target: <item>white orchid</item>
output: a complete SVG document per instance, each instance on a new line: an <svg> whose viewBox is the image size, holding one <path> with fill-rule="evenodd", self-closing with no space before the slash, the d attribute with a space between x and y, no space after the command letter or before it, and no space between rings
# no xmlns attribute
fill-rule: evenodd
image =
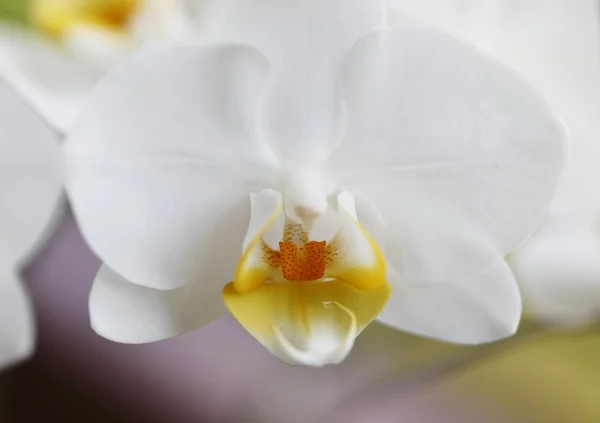
<svg viewBox="0 0 600 423"><path fill-rule="evenodd" d="M392 22L424 26L443 30L473 43L483 50L495 56L521 73L546 96L554 108L559 111L569 126L573 141L572 149L558 197L551 212L542 225L510 258L510 263L518 279L527 302L527 311L534 317L550 323L570 327L597 321L600 316L600 247L595 222L600 215L600 194L590 176L595 175L600 153L600 10L597 0L582 0L575 3L534 0L490 0L473 2L437 0L414 2L406 0L390 0Z"/></svg>
<svg viewBox="0 0 600 423"><path fill-rule="evenodd" d="M457 343L484 343L514 334L522 311L518 287L504 258L535 228L550 202L565 155L566 130L533 89L512 72L464 43L432 31L386 27L384 2L357 0L349 8L346 0L238 1L229 12L220 37L231 42L216 46L166 46L141 49L122 62L95 90L65 143L68 193L85 239L103 261L90 296L91 324L100 335L119 342L150 342L194 330L224 312L223 302L244 328L276 356L291 364L321 365L343 361L357 336L374 318L398 329Z"/></svg>
<svg viewBox="0 0 600 423"><path fill-rule="evenodd" d="M34 320L27 294L19 279L18 272L27 262L47 235L55 220L61 203L62 177L60 152L55 136L42 121L5 82L0 81L0 196L2 200L0 207L0 367L4 367L24 358L30 354L34 343Z"/></svg>
<svg viewBox="0 0 600 423"><path fill-rule="evenodd" d="M53 127L63 133L69 128L91 89L110 68L127 53L138 47L149 43L183 39L193 36L196 40L210 41L214 29L206 24L204 28L190 22L186 4L181 0L32 0L30 7L30 21L38 33L5 26L0 34L0 74L13 84L38 112L47 119ZM196 6L196 12L204 14L203 24L208 20L218 22L218 17L224 7L217 4L217 0L198 0L202 5L190 1L189 7Z"/></svg>

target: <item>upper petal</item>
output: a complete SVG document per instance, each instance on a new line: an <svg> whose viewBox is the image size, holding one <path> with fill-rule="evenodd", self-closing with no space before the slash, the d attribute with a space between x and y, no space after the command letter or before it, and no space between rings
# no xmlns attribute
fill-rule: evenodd
<svg viewBox="0 0 600 423"><path fill-rule="evenodd" d="M404 223L419 222L421 210L437 206L440 219L451 225L457 215L471 220L472 230L484 233L502 253L509 253L529 234L541 218L553 196L556 184L565 160L567 135L566 129L540 96L514 73L471 47L451 37L430 30L393 28L366 37L357 44L346 58L343 70L344 95L348 108L348 124L345 137L331 159L338 183L358 189L370 197L370 191L382 192L379 186L384 186L398 199L397 206L416 219Z"/></svg>
<svg viewBox="0 0 600 423"><path fill-rule="evenodd" d="M229 222L231 235L240 237L238 256L247 226L247 196L252 186L274 185L270 171L274 163L269 151L253 140L255 105L263 87L267 72L265 61L253 50L240 47L206 48L181 46L172 48L159 47L144 49L132 55L104 80L93 94L64 146L67 165L67 189L82 231L89 244L108 266L128 280L159 289L170 289L199 279L217 239L213 233L216 222Z"/></svg>
<svg viewBox="0 0 600 423"><path fill-rule="evenodd" d="M460 0L389 0L389 18L392 23L420 25L442 30L472 43L519 72L536 88L542 92L552 106L558 111L569 127L571 142L571 150L559 191L559 199L588 213L600 209L600 197L594 183L588 183L590 176L595 174L600 153L598 138L600 131L600 60L600 4L595 0L579 0L576 7L567 2L541 0L482 0L468 1Z"/></svg>
<svg viewBox="0 0 600 423"><path fill-rule="evenodd" d="M68 130L80 109L86 96L99 76L87 71L83 66L68 56L54 45L30 33L10 27L2 27L0 31L0 75L10 82L34 109L53 127L63 134Z"/></svg>
<svg viewBox="0 0 600 423"><path fill-rule="evenodd" d="M517 278L523 294L527 313L533 317L551 324L568 327L594 323L600 318L600 242L593 232L591 226L574 214L552 213L542 224L531 237L524 242L516 251L509 256L509 262Z"/></svg>
<svg viewBox="0 0 600 423"><path fill-rule="evenodd" d="M264 135L280 157L288 163L322 159L340 139L344 124L343 105L337 80L338 70L343 56L353 43L363 35L385 25L385 2L381 0L353 0L350 6L346 0L267 0L258 2L249 0L239 0L231 4L224 27L223 39L255 45L272 63L272 75L262 117Z"/></svg>
<svg viewBox="0 0 600 423"><path fill-rule="evenodd" d="M17 94L9 85L0 79L0 243L6 246L9 261L11 265L22 264L27 260L47 234L55 220L62 204L62 175L60 151L56 134L49 129L46 124Z"/></svg>

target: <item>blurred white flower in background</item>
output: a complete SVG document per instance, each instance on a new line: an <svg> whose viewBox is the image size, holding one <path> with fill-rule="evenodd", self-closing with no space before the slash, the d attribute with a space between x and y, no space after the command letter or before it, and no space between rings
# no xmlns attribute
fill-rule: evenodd
<svg viewBox="0 0 600 423"><path fill-rule="evenodd" d="M91 322L97 333L119 342L152 342L192 330L224 313L223 301L243 327L280 359L293 364L320 365L343 361L360 331L375 318L397 329L458 343L489 342L515 333L522 310L517 284L504 258L535 228L550 203L564 159L566 130L543 100L515 74L464 43L433 31L386 28L384 2L360 0L348 7L346 0L267 0L237 2L229 11L221 36L235 43L212 47L184 46L145 48L126 58L94 91L63 147L67 161L67 190L84 237L103 262L90 297Z"/></svg>
<svg viewBox="0 0 600 423"><path fill-rule="evenodd" d="M142 45L154 42L166 42L187 39L210 41L218 25L219 15L223 13L225 4L219 4L219 0L190 0L188 4L182 0L31 0L29 6L29 20L32 28L23 28L6 24L0 28L0 72L55 129L64 132L68 129L90 90L101 77L125 54ZM201 23L213 22L214 27L199 27L197 18L193 24L189 18L188 8L205 19Z"/></svg>
<svg viewBox="0 0 600 423"><path fill-rule="evenodd" d="M42 119L4 82L0 80L0 368L22 359L30 354L34 343L34 318L26 291L19 278L19 272L41 245L53 227L62 203L62 179L61 158L56 136Z"/></svg>
<svg viewBox="0 0 600 423"><path fill-rule="evenodd" d="M537 318L547 322L568 327L595 322L600 318L600 244L596 222L600 217L600 191L597 186L600 175L597 169L600 160L600 6L596 0L581 0L574 2L541 0L390 0L390 20L394 23L422 26L442 30L472 43L520 72L544 95L565 120L571 134L572 144L559 194L552 211L538 231L532 236L509 258L523 292L527 311Z"/></svg>

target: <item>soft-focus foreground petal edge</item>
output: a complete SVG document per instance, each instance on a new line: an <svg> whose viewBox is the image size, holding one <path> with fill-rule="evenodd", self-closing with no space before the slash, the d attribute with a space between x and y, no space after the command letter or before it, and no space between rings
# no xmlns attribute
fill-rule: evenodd
<svg viewBox="0 0 600 423"><path fill-rule="evenodd" d="M93 85L97 77L88 73L74 60L61 51L54 45L38 36L12 25L0 26L0 76L5 78L41 116L51 126L63 134L68 131L83 103L85 96Z"/></svg>
<svg viewBox="0 0 600 423"><path fill-rule="evenodd" d="M17 363L29 357L33 350L35 342L35 322L33 310L27 293L22 283L16 275L4 266L0 270L0 369L4 368Z"/></svg>
<svg viewBox="0 0 600 423"><path fill-rule="evenodd" d="M62 213L65 204L62 192L63 188L63 172L58 137L38 114L34 112L9 84L0 79L0 196L2 203L0 210L0 242L6 247L7 259L10 266L19 267L27 264L49 236Z"/></svg>

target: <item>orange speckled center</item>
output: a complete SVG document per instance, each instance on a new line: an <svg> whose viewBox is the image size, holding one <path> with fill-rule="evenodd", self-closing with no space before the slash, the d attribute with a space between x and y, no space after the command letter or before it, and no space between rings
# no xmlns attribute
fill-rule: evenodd
<svg viewBox="0 0 600 423"><path fill-rule="evenodd" d="M326 263L325 257L326 253L326 242L311 241L303 245L299 246L290 241L279 243L280 249L280 260L282 272L285 279L292 281L312 281L320 279L324 276Z"/></svg>
<svg viewBox="0 0 600 423"><path fill-rule="evenodd" d="M271 271L280 270L284 279L288 281L315 281L324 277L328 266L341 259L337 237L329 243L325 241L308 241L308 232L300 225L292 223L285 226L283 242L279 242L279 251L274 250L262 240L262 249L263 261Z"/></svg>

